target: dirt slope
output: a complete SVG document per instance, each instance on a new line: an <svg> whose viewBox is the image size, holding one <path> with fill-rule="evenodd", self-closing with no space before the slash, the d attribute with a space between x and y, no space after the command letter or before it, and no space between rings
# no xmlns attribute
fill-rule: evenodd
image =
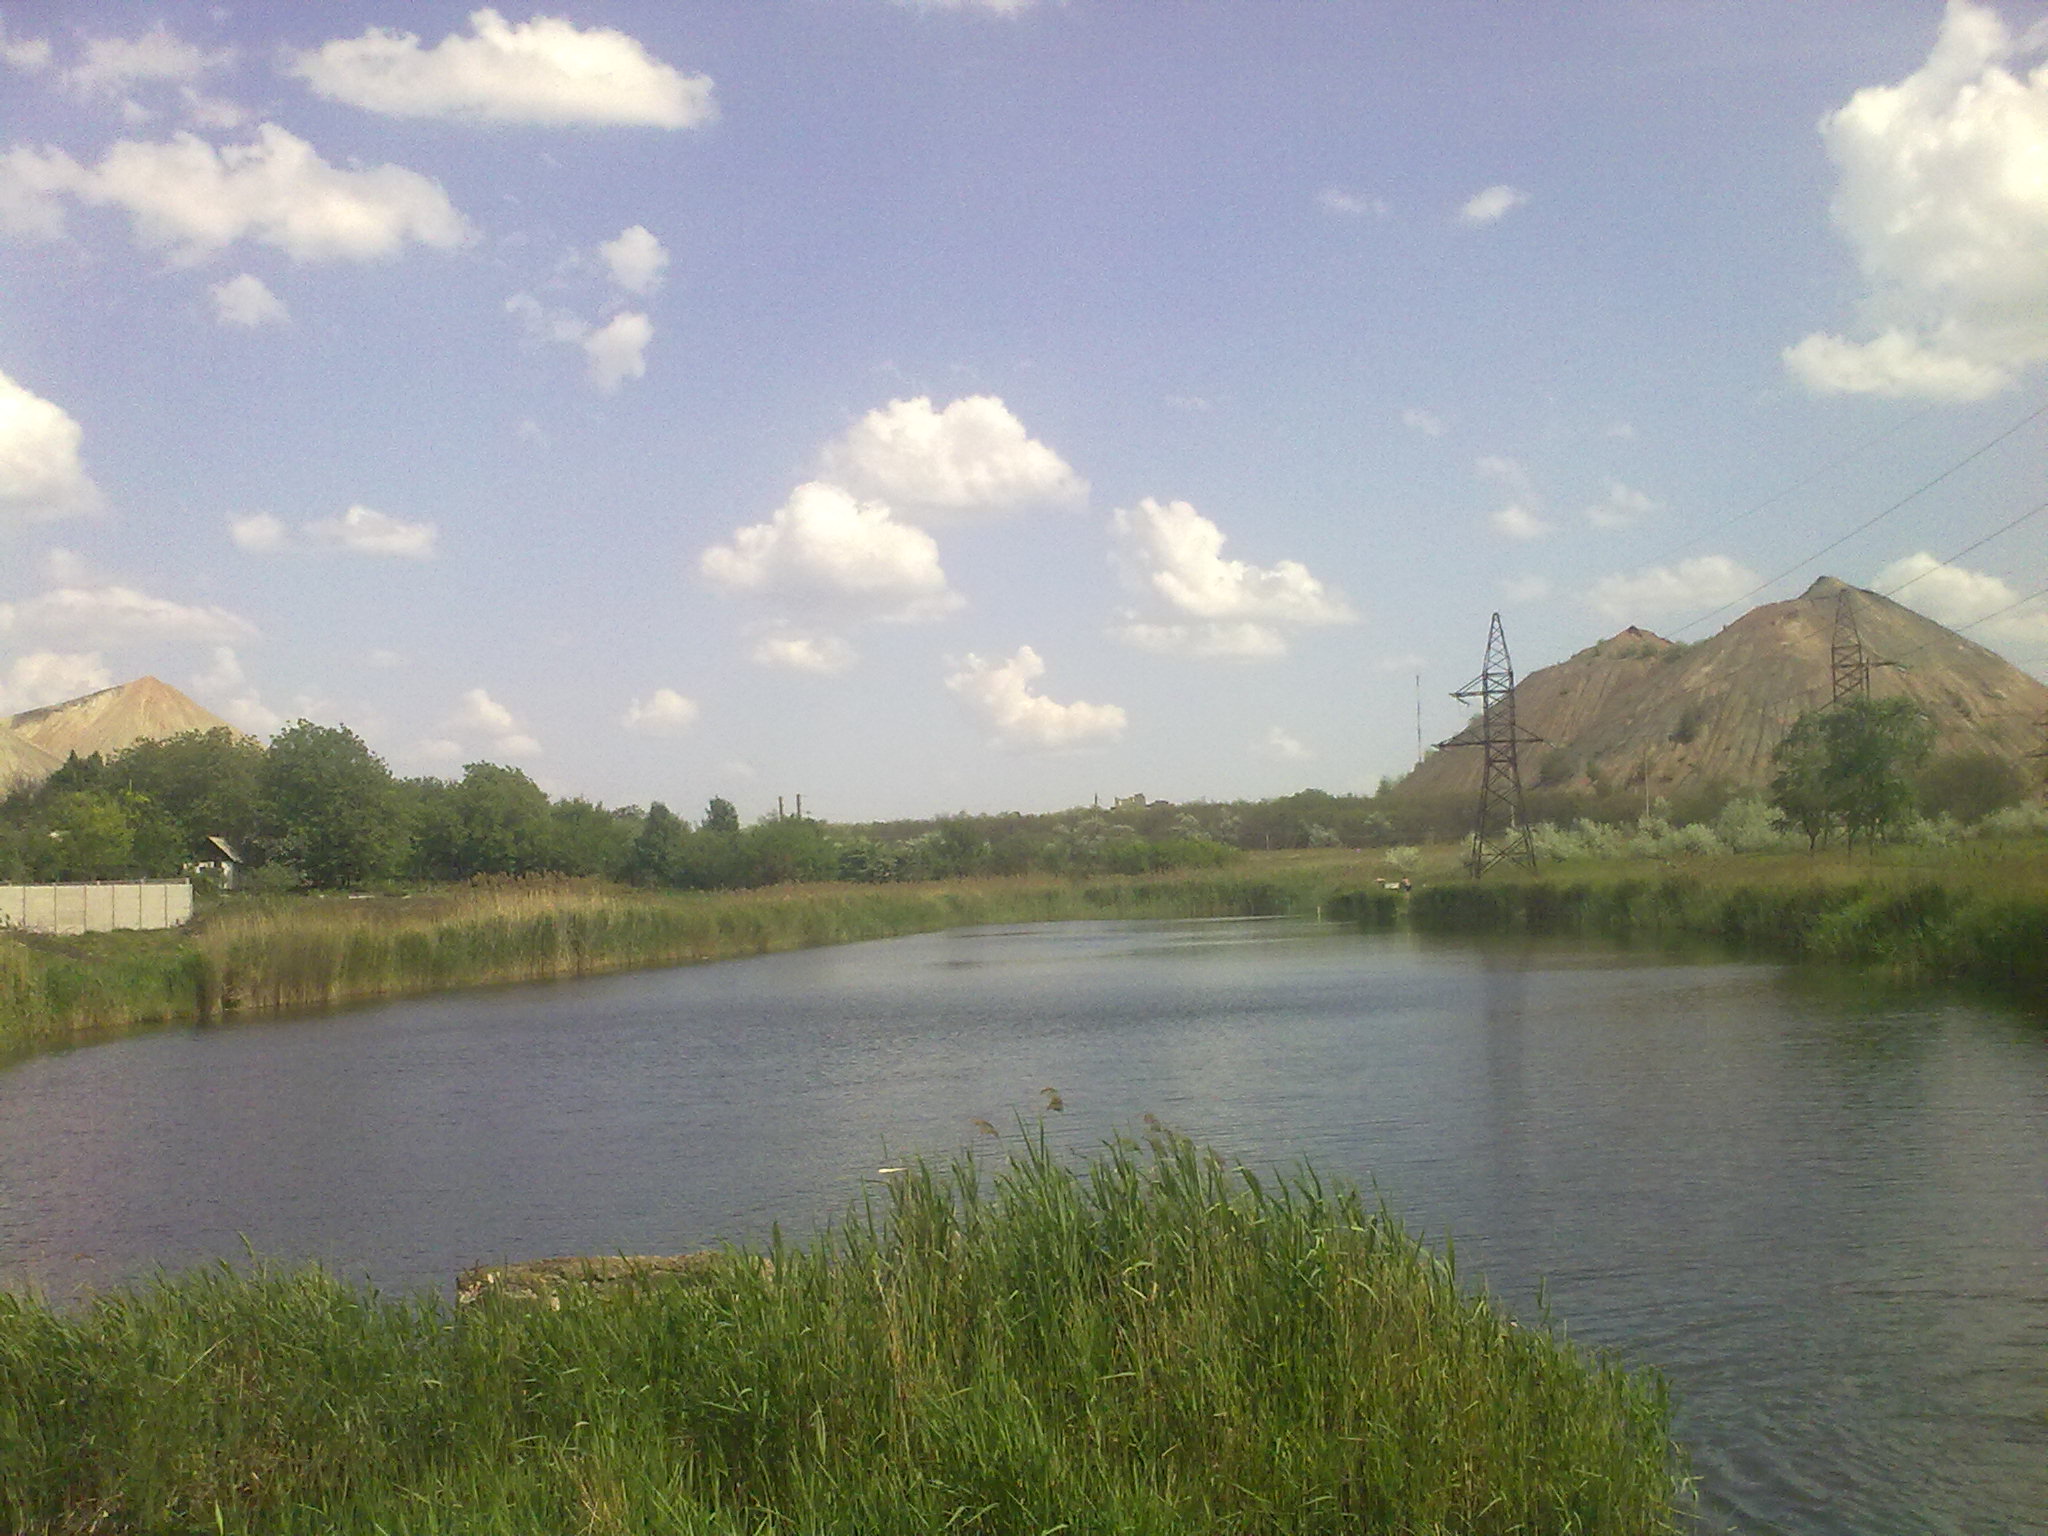
<svg viewBox="0 0 2048 1536"><path fill-rule="evenodd" d="M232 727L174 688L153 677L148 676L61 703L21 712L6 722L13 732L54 759L53 768L73 752L84 757L96 752L110 756L139 741L163 739L190 731Z"/></svg>
<svg viewBox="0 0 2048 1536"><path fill-rule="evenodd" d="M1770 751L1800 715L1829 701L1832 689L1832 644L1838 604L1844 592L1870 660L1873 696L1908 696L1936 725L1937 752L1984 750L2019 761L2040 747L2048 709L2048 688L1991 651L1882 596L1823 576L1798 598L1753 608L1706 641L1680 646L1635 627L1519 679L1516 702L1520 725L1544 740L1520 751L1525 788L1642 785L1646 772L1651 795L1666 795L1707 782L1761 788L1771 778ZM1448 749L1434 752L1400 786L1404 794L1476 793L1481 764L1476 749Z"/></svg>

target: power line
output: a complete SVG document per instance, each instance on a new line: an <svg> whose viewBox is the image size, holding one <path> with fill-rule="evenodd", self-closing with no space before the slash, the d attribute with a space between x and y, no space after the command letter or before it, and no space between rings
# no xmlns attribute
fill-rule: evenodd
<svg viewBox="0 0 2048 1536"><path fill-rule="evenodd" d="M1994 532L1957 551L1915 576L1895 587L1886 590L1879 595L1891 598L1941 569L1949 567L1957 560L1999 537L2028 520L2048 509L2048 502L2044 502L2012 520Z"/></svg>
<svg viewBox="0 0 2048 1536"><path fill-rule="evenodd" d="M1847 533L1761 582L1747 591L1681 626L1672 633L1681 634L1743 603L1805 566L1821 558L1870 529L2048 412L2048 399L2044 401L2024 417Z"/></svg>

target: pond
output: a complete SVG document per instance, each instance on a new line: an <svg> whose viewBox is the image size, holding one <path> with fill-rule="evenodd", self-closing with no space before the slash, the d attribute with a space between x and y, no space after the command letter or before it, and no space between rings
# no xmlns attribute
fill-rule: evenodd
<svg viewBox="0 0 2048 1536"><path fill-rule="evenodd" d="M1453 1239L1461 1273L1529 1316L1541 1290L1573 1337L1661 1367L1672 1382L1709 1529L1764 1533L2048 1532L2048 1024L2034 1016L1949 995L1909 994L1785 967L1561 944L1451 942L1280 919L984 928L577 983L496 989L305 1016L142 1034L0 1068L0 1282L71 1293L213 1258L314 1259L387 1288L443 1287L470 1263L568 1253L667 1252L808 1233L843 1210L880 1168L973 1145L994 1156L1041 1118L1054 1143L1082 1155L1149 1114L1251 1165L1299 1161L1369 1188L1432 1240Z"/></svg>

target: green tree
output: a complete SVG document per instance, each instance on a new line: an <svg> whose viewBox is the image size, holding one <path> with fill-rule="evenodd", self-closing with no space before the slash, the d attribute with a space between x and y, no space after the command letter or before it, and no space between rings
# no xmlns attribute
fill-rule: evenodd
<svg viewBox="0 0 2048 1536"><path fill-rule="evenodd" d="M265 765L266 837L275 853L297 867L311 886L326 888L354 887L398 870L410 844L404 804L388 768L351 730L298 720L272 738Z"/></svg>
<svg viewBox="0 0 2048 1536"><path fill-rule="evenodd" d="M669 886L683 883L685 861L691 839L686 825L661 801L651 803L629 848L624 865L625 878L636 885Z"/></svg>
<svg viewBox="0 0 2048 1536"><path fill-rule="evenodd" d="M1961 822L1975 822L1999 810L2024 800L2029 786L2026 774L2010 760L1989 751L1974 750L1945 754L1932 760L1918 777L1917 787L1920 809L1929 816L1947 815Z"/></svg>
<svg viewBox="0 0 2048 1536"><path fill-rule="evenodd" d="M701 831L714 833L738 833L740 829L740 820L735 806L727 799L715 796L708 802L705 814L700 826Z"/></svg>
<svg viewBox="0 0 2048 1536"><path fill-rule="evenodd" d="M1808 836L1811 849L1839 829L1852 850L1858 840L1880 837L1907 817L1915 803L1911 773L1925 760L1932 746L1932 725L1910 700L1850 696L1802 717L1773 751L1772 760L1778 771L1772 782L1772 803Z"/></svg>
<svg viewBox="0 0 2048 1536"><path fill-rule="evenodd" d="M549 797L519 769L487 763L468 764L451 797L455 819L454 861L464 874L532 874L549 868L551 823Z"/></svg>
<svg viewBox="0 0 2048 1536"><path fill-rule="evenodd" d="M221 726L211 730L188 732L168 739L140 741L124 750L108 768L108 777L116 784L145 795L176 824L188 858L197 856L205 838L218 835L242 850L257 836L263 817L264 748L257 741Z"/></svg>
<svg viewBox="0 0 2048 1536"><path fill-rule="evenodd" d="M550 867L567 875L622 877L642 817L638 812L613 810L576 797L557 802L550 808Z"/></svg>

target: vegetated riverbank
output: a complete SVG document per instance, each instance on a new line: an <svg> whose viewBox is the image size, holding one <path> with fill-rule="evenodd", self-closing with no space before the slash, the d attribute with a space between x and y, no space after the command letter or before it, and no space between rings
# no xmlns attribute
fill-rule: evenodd
<svg viewBox="0 0 2048 1536"><path fill-rule="evenodd" d="M1677 1530L1684 1489L1661 1381L1569 1344L1547 1321L1520 1328L1392 1220L1308 1173L1269 1182L1156 1128L1148 1151L1121 1140L1079 1172L1051 1157L1041 1134L991 1180L971 1163L900 1170L832 1233L764 1257L731 1252L685 1281L643 1281L561 1296L559 1309L501 1297L452 1311L435 1296L389 1300L312 1272L200 1270L61 1315L34 1301L0 1294L0 1526L13 1531L523 1531L1131 1533L1400 1531L1645 1533Z"/></svg>
<svg viewBox="0 0 2048 1536"><path fill-rule="evenodd" d="M1747 950L1803 959L1874 966L1900 978L1967 981L2036 998L2048 995L2048 845L2035 842L1998 845L1968 844L1941 850L1882 848L1869 853L1738 855L1684 861L1590 860L1548 865L1537 876L1501 869L1479 882L1445 879L1418 889L1408 911L1411 924L1423 931L1443 933L1513 932L1604 936L1685 935L1721 940Z"/></svg>
<svg viewBox="0 0 2048 1536"><path fill-rule="evenodd" d="M201 915L186 934L104 934L80 939L0 934L0 1049L56 1044L146 1023L214 1017L229 1012L322 1005L496 983L545 980L706 961L979 924L1090 918L1216 917L1318 912L1391 924L1399 902L1371 884L1376 854L1249 856L1230 868L1079 880L1034 876L897 884L816 884L706 893L638 890L590 880L502 880L400 896L231 898Z"/></svg>

